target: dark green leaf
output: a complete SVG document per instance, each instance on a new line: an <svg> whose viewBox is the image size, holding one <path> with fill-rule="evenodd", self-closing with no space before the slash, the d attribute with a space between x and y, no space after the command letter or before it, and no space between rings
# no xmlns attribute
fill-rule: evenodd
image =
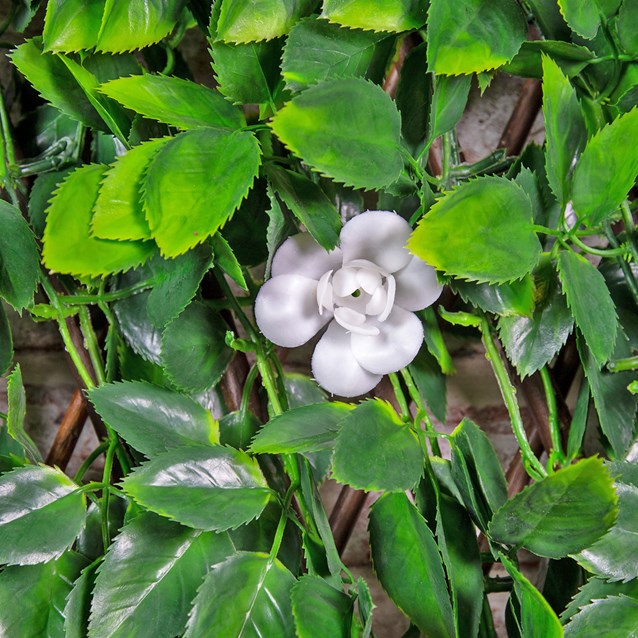
<svg viewBox="0 0 638 638"><path fill-rule="evenodd" d="M42 461L42 457L38 448L32 439L27 433L25 429L26 409L26 396L23 384L21 369L18 363L15 368L9 376L7 382L7 420L6 425L8 433L15 441L19 443L33 463L37 463Z"/></svg>
<svg viewBox="0 0 638 638"><path fill-rule="evenodd" d="M581 331L590 350L600 367L610 358L614 350L618 329L616 309L602 274L584 257L572 251L564 250L559 253L558 264L558 271L563 290L577 326Z"/></svg>
<svg viewBox="0 0 638 638"><path fill-rule="evenodd" d="M259 167L260 159L259 145L254 135L246 131L228 133L212 129L197 129L179 135L165 145L153 159L146 177L144 206L151 233L165 256L174 257L199 244L216 231L228 220L251 188Z"/></svg>
<svg viewBox="0 0 638 638"><path fill-rule="evenodd" d="M432 78L427 72L427 50L426 43L422 43L410 51L404 61L397 88L396 97L396 103L401 115L401 128L402 136L414 156L418 155L427 136L429 123L430 107L432 103ZM385 207L379 203L380 209Z"/></svg>
<svg viewBox="0 0 638 638"><path fill-rule="evenodd" d="M219 428L211 413L189 397L167 389L141 382L124 382L103 385L91 391L89 396L97 411L103 418L125 441L150 458L168 449L182 445L202 443L215 444L219 442Z"/></svg>
<svg viewBox="0 0 638 638"><path fill-rule="evenodd" d="M586 379L583 379L580 387L569 430L566 455L569 460L575 459L580 453L587 424L589 414L590 392L589 384Z"/></svg>
<svg viewBox="0 0 638 638"><path fill-rule="evenodd" d="M599 5L601 3L597 0L586 2L578 0L558 0L558 4L560 8L561 12L570 28L577 33L587 39L592 39L596 34L600 25L601 17Z"/></svg>
<svg viewBox="0 0 638 638"><path fill-rule="evenodd" d="M616 25L619 40L622 47L626 53L634 56L638 56L638 2L635 0L624 0L620 8Z"/></svg>
<svg viewBox="0 0 638 638"><path fill-rule="evenodd" d="M295 634L290 597L290 593L295 581L291 573L277 560L271 560L266 553L240 552L222 562L213 565L195 599L184 638L197 638L207 635L213 626L220 636L231 636L235 638L248 638L254 636L270 636L280 638L295 638Z"/></svg>
<svg viewBox="0 0 638 638"><path fill-rule="evenodd" d="M208 446L184 445L158 455L129 474L123 482L124 491L145 507L161 515L198 529L221 531L244 524L260 514L270 499L270 491L256 461L243 452L220 446Z"/></svg>
<svg viewBox="0 0 638 638"><path fill-rule="evenodd" d="M357 489L372 490L402 491L413 487L419 479L423 471L422 454L416 434L406 424L402 422L390 404L377 399L364 402L351 411L342 422L335 447L333 473L334 478Z"/></svg>
<svg viewBox="0 0 638 638"><path fill-rule="evenodd" d="M104 0L91 1L79 0L58 0L53 2L48 2L44 26L43 36L44 48L48 51L77 51L93 48L96 44L104 9Z"/></svg>
<svg viewBox="0 0 638 638"><path fill-rule="evenodd" d="M13 343L11 331L7 316L2 302L0 300L0 375L3 375L10 367L13 357Z"/></svg>
<svg viewBox="0 0 638 638"><path fill-rule="evenodd" d="M0 478L0 563L19 565L29 565L48 561L58 557L72 544L82 527L85 515L84 494L77 492L78 486L59 470L46 466L28 466L11 471Z"/></svg>
<svg viewBox="0 0 638 638"><path fill-rule="evenodd" d="M499 285L461 281L455 281L453 285L464 300L485 311L503 316L522 315L531 315L534 309L535 293L533 278L529 275L519 280Z"/></svg>
<svg viewBox="0 0 638 638"><path fill-rule="evenodd" d="M367 77L377 46L387 35L352 29L345 29L339 26L313 16L301 21L293 27L286 41L282 61L282 74L288 88L293 91L300 91L318 82L350 77Z"/></svg>
<svg viewBox="0 0 638 638"><path fill-rule="evenodd" d="M161 355L163 365L167 374L176 386L190 392L202 391L216 385L233 355L233 351L225 345L226 325L217 312L195 300L181 314L166 327L162 336Z"/></svg>
<svg viewBox="0 0 638 638"><path fill-rule="evenodd" d="M296 630L298 638L350 638L353 608L352 599L342 591L334 588L321 578L316 576L305 575L294 586L291 593L292 609L295 621Z"/></svg>
<svg viewBox="0 0 638 638"><path fill-rule="evenodd" d="M230 104L216 91L194 82L175 77L146 74L141 76L123 77L104 84L99 88L102 92L129 108L147 117L184 129L204 127L235 130L246 124L240 110Z"/></svg>
<svg viewBox="0 0 638 638"><path fill-rule="evenodd" d="M525 193L517 184L501 177L482 177L465 183L439 200L423 218L409 240L408 246L412 252L428 263L449 274L466 279L499 283L520 279L531 271L539 259L541 246L532 228L532 212L530 202Z"/></svg>
<svg viewBox="0 0 638 638"><path fill-rule="evenodd" d="M603 635L607 638L629 638L634 634L638 625L638 600L620 595L592 601L593 603L583 608L579 613L575 615L565 628L565 638L598 638Z"/></svg>
<svg viewBox="0 0 638 638"><path fill-rule="evenodd" d="M374 569L382 585L390 597L409 618L418 626L422 633L432 638L450 638L455 635L453 616L441 558L433 536L425 521L404 494L385 494L371 507L369 523L370 544Z"/></svg>
<svg viewBox="0 0 638 638"><path fill-rule="evenodd" d="M611 596L622 595L630 597L638 600L638 580L635 579L626 583L620 582L611 582L603 579L592 577L583 585L567 607L565 611L561 616L561 620L564 624L574 616L581 609L593 601L606 598Z"/></svg>
<svg viewBox="0 0 638 638"><path fill-rule="evenodd" d="M172 638L184 631L191 603L204 577L209 571L211 565L234 553L234 548L227 534L217 534L190 529L148 513L138 516L125 526L114 541L98 571L91 610L89 638L121 638L133 635L137 638Z"/></svg>
<svg viewBox="0 0 638 638"><path fill-rule="evenodd" d="M0 297L4 299L17 310L20 311L32 303L39 277L39 259L38 248L31 230L18 209L4 200L0 200L0 227L2 231L0 235Z"/></svg>
<svg viewBox="0 0 638 638"><path fill-rule="evenodd" d="M338 402L313 404L289 410L280 415L273 418L262 428L254 439L250 447L251 453L278 453L309 452L330 449L334 446L334 442L342 421L349 413L353 406Z"/></svg>
<svg viewBox="0 0 638 638"><path fill-rule="evenodd" d="M389 31L398 32L419 28L425 23L426 15L426 5L418 0L324 0L322 16L333 22L349 27L378 31Z"/></svg>
<svg viewBox="0 0 638 638"><path fill-rule="evenodd" d="M638 109L634 109L605 126L590 139L575 168L573 179L573 208L585 222L593 226L603 221L618 208L634 184L638 171L638 154L633 146L626 144L626 140L638 138Z"/></svg>
<svg viewBox="0 0 638 638"><path fill-rule="evenodd" d="M297 373L284 373L284 386L289 406L292 409L323 402L327 400L327 395L314 380L305 374Z"/></svg>
<svg viewBox="0 0 638 638"><path fill-rule="evenodd" d="M7 567L0 574L0 635L13 638L32 638L36 637L57 638L66 638L64 626L65 617L63 612L66 600L73 583L86 563L85 559L75 552L67 552L59 558L40 565L13 567Z"/></svg>
<svg viewBox="0 0 638 638"><path fill-rule="evenodd" d="M91 598L95 583L95 574L96 568L89 565L74 582L73 587L67 597L63 612L64 620L64 638L86 638L88 629Z"/></svg>
<svg viewBox="0 0 638 638"><path fill-rule="evenodd" d="M524 16L515 0L502 0L497 4L484 0L464 0L453 4L443 0L431 0L428 16L428 54L429 70L436 73L452 75L467 74L496 68L512 59L520 47L526 36L526 24Z"/></svg>
<svg viewBox="0 0 638 638"><path fill-rule="evenodd" d="M385 187L397 180L403 167L403 161L400 149L400 116L390 97L379 87L359 78L353 78L326 82L308 89L288 102L272 120L273 131L294 153L298 155L314 169L338 181L358 188L377 189Z"/></svg>
<svg viewBox="0 0 638 638"><path fill-rule="evenodd" d="M543 59L546 55L553 60L565 75L571 77L581 72L596 55L586 47L559 40L534 40L524 42L516 56L502 69L506 72L527 77L542 78L543 74Z"/></svg>
<svg viewBox="0 0 638 638"><path fill-rule="evenodd" d="M453 129L461 118L466 106L471 84L471 75L454 77L442 76L434 76L434 85L429 117L429 140L432 141L437 137Z"/></svg>
<svg viewBox="0 0 638 638"><path fill-rule="evenodd" d="M267 190L270 206L267 211L269 219L266 236L266 241L268 253L268 257L266 263L265 276L269 278L271 270L272 260L278 248L285 240L290 235L295 233L296 229L294 224L284 212L270 185Z"/></svg>
<svg viewBox="0 0 638 638"><path fill-rule="evenodd" d="M600 458L591 457L564 468L528 487L504 504L495 514L490 525L489 534L497 541L524 547L541 556L560 558L588 547L602 536L614 522L617 513L616 498L611 478Z"/></svg>
<svg viewBox="0 0 638 638"><path fill-rule="evenodd" d="M428 407L439 421L445 424L447 412L447 385L445 376L441 370L439 365L435 358L424 345L413 361L408 367L419 392L425 401Z"/></svg>
<svg viewBox="0 0 638 638"><path fill-rule="evenodd" d="M62 182L66 179L72 169L69 168L62 171L54 171L47 173L42 173L37 176L33 184L29 198L28 209L29 220L34 231L37 237L41 238L44 232L46 221L46 210L51 199L54 193Z"/></svg>
<svg viewBox="0 0 638 638"><path fill-rule="evenodd" d="M227 413L219 420L220 440L221 444L244 450L250 447L251 440L260 428L262 424L253 413L248 410L244 412L240 410Z"/></svg>
<svg viewBox="0 0 638 638"><path fill-rule="evenodd" d="M290 210L307 229L318 243L328 251L334 249L338 243L341 226L341 218L335 206L328 198L317 184L299 173L283 169L274 169L268 172L274 190Z"/></svg>
<svg viewBox="0 0 638 638"><path fill-rule="evenodd" d="M90 226L93 208L106 167L99 165L87 165L71 173L56 192L49 208L44 236L43 261L47 268L59 272L77 275L100 276L130 269L142 263L150 254L153 249L151 242L128 242L97 239L90 236Z"/></svg>

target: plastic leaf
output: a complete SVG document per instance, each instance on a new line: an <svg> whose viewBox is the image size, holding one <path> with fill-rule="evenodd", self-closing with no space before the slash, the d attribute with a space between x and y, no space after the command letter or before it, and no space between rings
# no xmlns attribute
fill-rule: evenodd
<svg viewBox="0 0 638 638"><path fill-rule="evenodd" d="M344 26L379 31L387 31L398 32L420 28L425 23L426 13L426 5L418 0L324 0L322 17L328 18L331 22L336 22Z"/></svg>
<svg viewBox="0 0 638 638"><path fill-rule="evenodd" d="M104 9L104 0L57 0L47 3L43 35L44 48L48 51L59 52L72 52L87 49L92 49L96 43Z"/></svg>

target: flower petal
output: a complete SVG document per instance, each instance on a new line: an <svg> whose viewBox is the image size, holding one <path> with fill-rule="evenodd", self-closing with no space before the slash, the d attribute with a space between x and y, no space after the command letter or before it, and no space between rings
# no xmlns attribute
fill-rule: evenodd
<svg viewBox="0 0 638 638"><path fill-rule="evenodd" d="M342 267L342 251L338 248L328 253L312 237L309 233L299 233L288 238L279 248L274 255L271 271L272 277L288 274L295 274L319 280L324 273Z"/></svg>
<svg viewBox="0 0 638 638"><path fill-rule="evenodd" d="M344 264L356 259L365 259L379 266L388 272L392 273L406 266L411 259L411 255L405 247L412 230L408 223L396 213L385 211L368 211L353 218L346 223L341 232L340 241Z"/></svg>
<svg viewBox="0 0 638 638"><path fill-rule="evenodd" d="M413 257L408 265L394 274L396 285L395 303L405 309L412 311L423 309L436 301L444 288L437 281L435 269L417 257Z"/></svg>
<svg viewBox="0 0 638 638"><path fill-rule="evenodd" d="M317 281L295 274L289 274L274 277L265 283L258 293L255 304L255 317L257 324L264 335L275 344L286 347L295 347L304 344L318 332L332 317L332 313L327 311L319 315L317 300Z"/></svg>
<svg viewBox="0 0 638 638"><path fill-rule="evenodd" d="M382 322L369 317L368 324L378 327L380 331L379 336L371 336L353 333L351 337L351 346L353 355L362 367L372 373L382 375L397 371L409 364L417 354L423 341L423 328L421 322L415 314L395 306L386 320Z"/></svg>
<svg viewBox="0 0 638 638"><path fill-rule="evenodd" d="M373 374L362 368L353 355L351 348L351 337L343 328L333 321L317 344L312 359L312 369L313 375L319 384L330 393L345 397L352 397L361 395L373 389L381 379L381 375Z"/></svg>

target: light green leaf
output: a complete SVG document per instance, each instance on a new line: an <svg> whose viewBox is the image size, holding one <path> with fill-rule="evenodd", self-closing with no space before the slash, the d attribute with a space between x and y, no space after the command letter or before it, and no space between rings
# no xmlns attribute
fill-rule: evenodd
<svg viewBox="0 0 638 638"><path fill-rule="evenodd" d="M546 55L543 59L543 110L546 134L546 168L549 184L560 203L565 206L570 199L572 172L575 164L587 141L587 131L583 115L575 91L556 63Z"/></svg>
<svg viewBox="0 0 638 638"><path fill-rule="evenodd" d="M434 77L433 91L429 117L429 132L428 139L431 141L454 128L460 119L465 109L471 84L471 76L450 77L442 75Z"/></svg>
<svg viewBox="0 0 638 638"><path fill-rule="evenodd" d="M33 303L34 294L38 284L40 270L38 249L35 239L31 230L18 209L4 200L0 200L0 227L2 231L0 235L0 298L4 298L15 309L19 311Z"/></svg>
<svg viewBox="0 0 638 638"><path fill-rule="evenodd" d="M26 409L26 396L23 384L21 369L18 363L15 368L8 378L7 387L7 420L6 425L8 433L11 437L21 445L33 463L37 463L42 461L42 457L38 448L32 439L27 433L25 429Z"/></svg>
<svg viewBox="0 0 638 638"><path fill-rule="evenodd" d="M345 29L339 26L313 16L301 21L292 28L285 44L282 61L282 74L288 88L293 91L300 91L315 83L342 78L357 77L366 77L373 62L378 45L388 35L352 29Z"/></svg>
<svg viewBox="0 0 638 638"><path fill-rule="evenodd" d="M234 130L245 125L245 120L240 110L229 103L216 91L191 81L175 77L146 74L145 75L119 78L102 85L100 91L119 102L126 107L149 118L183 129L190 129L200 127Z"/></svg>
<svg viewBox="0 0 638 638"><path fill-rule="evenodd" d="M275 417L265 424L253 440L250 449L251 453L276 453L309 452L331 449L343 419L350 413L352 406L341 402L313 404L289 410L280 415Z"/></svg>
<svg viewBox="0 0 638 638"><path fill-rule="evenodd" d="M306 574L296 583L291 592L292 610L295 620L296 631L299 638L347 638L351 637L350 629L352 624L353 600L341 590L337 590L320 577Z"/></svg>
<svg viewBox="0 0 638 638"><path fill-rule="evenodd" d="M431 0L428 15L428 69L436 73L451 75L466 74L494 69L511 60L519 49L526 36L526 23L524 15L515 0L502 0L495 4L487 0L462 0L456 3L450 3L446 0Z"/></svg>
<svg viewBox="0 0 638 638"><path fill-rule="evenodd" d="M212 238L211 243L216 264L227 275L241 288L245 291L249 290L243 273L241 265L238 260L229 244L223 236L218 231Z"/></svg>
<svg viewBox="0 0 638 638"><path fill-rule="evenodd" d="M217 383L233 356L233 351L225 345L225 339L227 326L218 313L200 302L194 301L182 313L167 326L162 336L161 349L161 358L164 369L171 380L177 387L189 392L196 392L206 390Z"/></svg>
<svg viewBox="0 0 638 638"><path fill-rule="evenodd" d="M118 158L106 172L99 191L91 226L93 236L100 239L123 240L142 240L151 238L151 234L142 204L142 188L148 167L155 156L172 138L167 137L150 141L137 146Z"/></svg>
<svg viewBox="0 0 638 638"><path fill-rule="evenodd" d="M600 367L611 357L616 341L618 326L616 309L603 276L593 265L582 256L568 250L559 252L558 271L562 287L576 324L583 334L588 346Z"/></svg>
<svg viewBox="0 0 638 638"><path fill-rule="evenodd" d="M219 635L237 638L251 638L255 636L271 636L279 638L295 638L295 634L290 597L290 592L296 580L278 559L271 560L266 553L248 552L239 552L224 561L213 565L195 599L184 638L198 638L208 634L212 626Z"/></svg>
<svg viewBox="0 0 638 638"><path fill-rule="evenodd" d="M71 545L82 528L85 514L84 494L77 492L78 486L59 470L44 465L19 468L0 476L0 563L16 565L30 565L48 561L57 558Z"/></svg>
<svg viewBox="0 0 638 638"><path fill-rule="evenodd" d="M333 22L349 27L378 31L387 31L398 32L420 28L425 23L427 6L418 0L323 0L323 7L322 16Z"/></svg>
<svg viewBox="0 0 638 638"><path fill-rule="evenodd" d="M121 383L105 384L91 391L89 396L98 413L125 441L150 458L168 449L189 444L219 444L219 428L211 413L191 398L168 389L142 382L125 381Z"/></svg>
<svg viewBox="0 0 638 638"><path fill-rule="evenodd" d="M133 636L137 638L172 638L184 631L190 607L204 576L209 572L211 565L234 553L234 548L227 534L217 534L190 529L148 513L143 513L126 525L115 539L99 569L93 594L88 638L121 638Z"/></svg>
<svg viewBox="0 0 638 638"><path fill-rule="evenodd" d="M97 45L97 50L113 53L142 48L155 43L170 34L175 27L185 4L185 0L153 0L142 2L122 2L118 0L106 0L104 12Z"/></svg>
<svg viewBox="0 0 638 638"><path fill-rule="evenodd" d="M283 169L272 169L268 173L274 190L290 210L307 229L316 241L327 251L334 249L338 244L341 225L341 218L335 206L317 184L299 173Z"/></svg>
<svg viewBox="0 0 638 638"><path fill-rule="evenodd" d="M137 468L123 480L123 488L126 493L149 510L197 529L223 531L243 524L259 516L268 502L271 493L256 461L243 452L220 446L183 445L158 455L152 460Z"/></svg>
<svg viewBox="0 0 638 638"><path fill-rule="evenodd" d="M526 548L538 555L553 558L560 558L588 547L602 536L612 526L617 514L617 498L613 488L612 480L601 459L592 457L564 468L528 487L504 504L495 514L489 527L489 535L497 541Z"/></svg>
<svg viewBox="0 0 638 638"><path fill-rule="evenodd" d="M516 568L515 564L501 554L500 560L514 581L514 590L519 601L520 626L522 630L522 638L562 638L563 632L560 622L555 613L541 594L521 572Z"/></svg>
<svg viewBox="0 0 638 638"><path fill-rule="evenodd" d="M0 301L0 375L3 375L10 367L13 357L13 343L11 331L7 316L1 300Z"/></svg>
<svg viewBox="0 0 638 638"><path fill-rule="evenodd" d="M81 570L86 564L86 559L75 552L66 552L60 558L39 565L4 568L0 575L0 635L13 638L32 638L36 637L57 638L66 638L63 612L67 596L70 592L74 581L79 575Z"/></svg>
<svg viewBox="0 0 638 638"><path fill-rule="evenodd" d="M463 299L485 311L503 316L522 315L530 316L534 309L534 301L535 291L534 282L531 276L527 275L522 279L499 285L461 281L455 281L453 285Z"/></svg>
<svg viewBox="0 0 638 638"><path fill-rule="evenodd" d="M100 165L85 165L70 174L55 193L47 214L47 223L44 234L43 262L50 270L67 274L95 276L101 276L130 269L142 263L151 254L153 247L152 242L128 242L104 240L89 236L93 207L97 198L99 187L107 167Z"/></svg>
<svg viewBox="0 0 638 638"><path fill-rule="evenodd" d="M591 0L587 2L583 2L580 0L558 0L558 4L562 14L571 29L580 35L587 39L592 39L596 34L600 26L601 20L601 11L599 5L601 4L599 0Z"/></svg>
<svg viewBox="0 0 638 638"><path fill-rule="evenodd" d="M501 177L482 177L465 183L439 200L421 220L409 240L408 247L413 253L435 267L449 274L466 279L499 283L520 279L533 270L540 256L541 246L532 228L532 211L530 201L525 193L517 184Z"/></svg>
<svg viewBox="0 0 638 638"><path fill-rule="evenodd" d="M370 544L374 569L384 589L401 610L414 622L423 634L431 638L450 638L455 635L453 617L442 561L433 535L422 516L408 500L405 494L385 494L375 502L370 511L369 526Z"/></svg>
<svg viewBox="0 0 638 638"><path fill-rule="evenodd" d="M41 239L44 232L46 221L46 209L51 198L56 190L73 169L69 168L60 171L55 171L39 174L34 181L30 193L28 207L28 214L30 223L36 236ZM61 118L68 119L65 115L55 109L55 111ZM82 127L76 121L74 125Z"/></svg>
<svg viewBox="0 0 638 638"><path fill-rule="evenodd" d="M174 257L200 243L216 231L230 218L250 189L257 174L260 161L260 151L258 142L252 133L243 131L227 133L212 129L199 129L180 134L164 146L154 158L146 175L144 206L151 233L165 256Z"/></svg>
<svg viewBox="0 0 638 638"><path fill-rule="evenodd" d="M622 47L626 53L634 56L638 56L638 2L635 0L624 0L620 8L616 25L619 40Z"/></svg>
<svg viewBox="0 0 638 638"><path fill-rule="evenodd" d="M638 600L623 595L619 595L593 601L572 618L565 628L565 638L598 638L602 635L606 638L631 638L635 633L638 622Z"/></svg>
<svg viewBox="0 0 638 638"><path fill-rule="evenodd" d="M271 125L276 135L295 153L314 169L338 181L358 188L375 189L384 188L397 180L403 167L403 161L400 149L400 119L398 111L389 96L379 87L359 78L353 78L327 82L311 87L291 100L274 117Z"/></svg>
<svg viewBox="0 0 638 638"><path fill-rule="evenodd" d="M638 153L634 147L626 144L626 140L638 138L638 107L627 113L622 115L603 128L590 139L575 168L573 179L573 208L586 223L594 226L600 223L619 207L634 184L638 171Z"/></svg>
<svg viewBox="0 0 638 638"><path fill-rule="evenodd" d="M503 71L512 74L526 77L543 78L543 60L546 56L552 59L566 76L571 77L581 72L591 61L596 55L586 47L559 40L533 40L524 42L515 57L503 67Z"/></svg>
<svg viewBox="0 0 638 638"><path fill-rule="evenodd" d="M249 4L242 0L220 0L221 8L217 28L217 38L227 43L237 44L269 40L287 34L295 23L313 10L316 0L252 0Z"/></svg>
<svg viewBox="0 0 638 638"><path fill-rule="evenodd" d="M635 579L626 583L620 582L612 582L599 578L591 577L578 591L564 611L561 615L561 621L565 624L584 607L593 601L606 598L610 596L623 595L638 600L638 580Z"/></svg>
<svg viewBox="0 0 638 638"><path fill-rule="evenodd" d="M63 51L69 52L92 49L96 44L104 9L104 0L56 0L47 3L43 35L44 48L48 51Z"/></svg>

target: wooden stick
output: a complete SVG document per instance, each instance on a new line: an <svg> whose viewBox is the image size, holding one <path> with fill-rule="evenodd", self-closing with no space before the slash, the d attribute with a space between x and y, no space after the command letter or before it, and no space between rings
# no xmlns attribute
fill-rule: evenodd
<svg viewBox="0 0 638 638"><path fill-rule="evenodd" d="M533 79L526 79L524 83L513 111L501 136L498 147L507 149L508 155L517 155L522 151L535 119L542 105L542 86L540 81Z"/></svg>
<svg viewBox="0 0 638 638"><path fill-rule="evenodd" d="M76 444L82 431L88 415L87 404L80 390L76 389L68 406L49 452L46 459L47 464L53 466L58 466L60 469L65 470L72 455Z"/></svg>

